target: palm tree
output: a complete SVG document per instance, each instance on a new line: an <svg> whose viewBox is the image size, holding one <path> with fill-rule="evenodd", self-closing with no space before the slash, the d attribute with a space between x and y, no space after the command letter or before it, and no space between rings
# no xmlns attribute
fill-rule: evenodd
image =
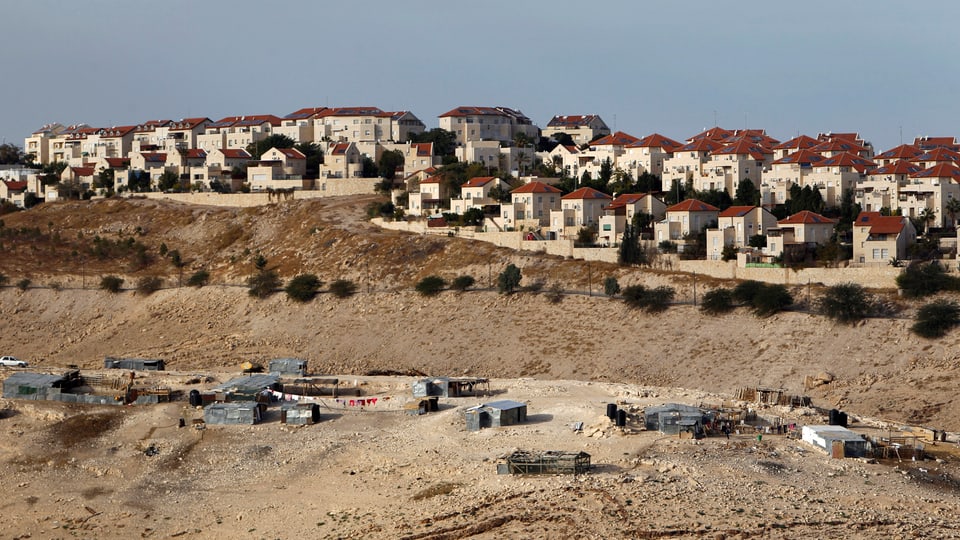
<svg viewBox="0 0 960 540"><path fill-rule="evenodd" d="M518 176L523 177L523 164L526 158L526 155L524 149L531 144L531 138L524 132L517 132L514 137L514 145L520 149L517 157L518 163Z"/></svg>
<svg viewBox="0 0 960 540"><path fill-rule="evenodd" d="M918 216L922 224L925 233L930 223L932 223L936 218L936 210L931 208L924 208L922 212Z"/></svg>
<svg viewBox="0 0 960 540"><path fill-rule="evenodd" d="M952 225L956 228L957 222L956 218L959 213L960 215L960 199L956 198L952 198L945 204L945 209L950 217Z"/></svg>

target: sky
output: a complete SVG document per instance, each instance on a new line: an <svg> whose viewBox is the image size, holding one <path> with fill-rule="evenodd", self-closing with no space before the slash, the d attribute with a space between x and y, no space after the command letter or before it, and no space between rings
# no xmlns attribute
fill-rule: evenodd
<svg viewBox="0 0 960 540"><path fill-rule="evenodd" d="M880 152L920 135L960 137L960 115L957 22L960 1L940 0L915 3L885 0L810 0L798 2L688 0L684 1L518 1L382 0L253 2L248 0L83 0L9 0L0 23L3 75L0 85L0 139L23 146L23 139L45 123L86 123L96 127L136 124L148 120L259 114L283 116L303 107L375 106L385 110L410 110L430 128L438 126L438 115L458 106L504 106L517 108L543 128L553 115L599 114L610 127L640 137L656 132L681 141L715 124L728 129L760 128L779 140L825 132L858 132Z"/></svg>

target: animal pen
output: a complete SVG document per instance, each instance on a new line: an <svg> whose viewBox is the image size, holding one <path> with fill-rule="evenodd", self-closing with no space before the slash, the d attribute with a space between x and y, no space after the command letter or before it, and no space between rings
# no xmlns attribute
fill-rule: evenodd
<svg viewBox="0 0 960 540"><path fill-rule="evenodd" d="M572 474L577 475L587 473L591 466L591 457L589 453L581 452L546 451L542 452L515 451L502 460L497 466L498 474L534 475L557 474Z"/></svg>
<svg viewBox="0 0 960 540"><path fill-rule="evenodd" d="M104 357L104 369L117 369L147 371L163 371L165 368L164 360L159 359L126 358Z"/></svg>
<svg viewBox="0 0 960 540"><path fill-rule="evenodd" d="M735 395L736 400L751 402L768 405L778 405L798 407L806 407L811 405L811 399L807 396L798 396L787 393L785 389L776 389L770 388L757 387L753 388L738 388Z"/></svg>

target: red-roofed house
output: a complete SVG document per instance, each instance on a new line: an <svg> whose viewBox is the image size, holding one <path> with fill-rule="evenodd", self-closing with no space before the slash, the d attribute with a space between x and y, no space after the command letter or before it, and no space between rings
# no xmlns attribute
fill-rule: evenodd
<svg viewBox="0 0 960 540"><path fill-rule="evenodd" d="M812 171L804 180L805 184L818 189L826 206L830 207L839 206L844 191L853 189L861 180L865 179L868 173L876 167L876 163L868 159L846 152L842 152L812 164Z"/></svg>
<svg viewBox="0 0 960 540"><path fill-rule="evenodd" d="M813 171L813 165L827 159L820 154L807 149L803 149L773 161L768 169L762 173L762 180L760 185L761 201L762 205L769 208L788 201L790 189L793 185L807 186L807 178Z"/></svg>
<svg viewBox="0 0 960 540"><path fill-rule="evenodd" d="M320 167L320 176L326 178L358 178L362 176L362 156L356 144L352 142L342 143L326 143L324 150L324 162Z"/></svg>
<svg viewBox="0 0 960 540"><path fill-rule="evenodd" d="M496 187L502 190L509 189L509 185L497 177L488 176L486 177L476 177L469 180L460 186L460 197L453 197L450 201L450 212L463 215L467 210L474 208L482 208L489 205L499 205L500 201L490 197L491 190Z"/></svg>
<svg viewBox="0 0 960 540"><path fill-rule="evenodd" d="M576 237L581 228L597 229L605 209L612 200L611 196L590 187L583 187L561 197L561 208L550 212L549 231L552 239L563 239Z"/></svg>
<svg viewBox="0 0 960 540"><path fill-rule="evenodd" d="M164 148L188 149L197 147L197 138L205 132L206 126L212 122L208 117L194 117L192 118L186 118L176 121L172 121L166 126L167 136L164 142Z"/></svg>
<svg viewBox="0 0 960 540"><path fill-rule="evenodd" d="M950 224L947 205L951 199L960 199L960 167L951 163L940 163L932 167L910 174L910 182L899 188L898 207L903 215L911 217L919 217L933 212L933 220L925 223L929 227L944 227Z"/></svg>
<svg viewBox="0 0 960 540"><path fill-rule="evenodd" d="M623 155L619 157L618 166L624 170L631 173L635 178L644 173L648 173L659 176L662 172L664 160L672 156L674 151L683 146L681 143L659 134L654 133L624 147Z"/></svg>
<svg viewBox="0 0 960 540"><path fill-rule="evenodd" d="M77 184L82 192L92 188L97 173L93 166L67 166L60 174L61 182L66 183L73 182Z"/></svg>
<svg viewBox="0 0 960 540"><path fill-rule="evenodd" d="M554 116L542 131L542 137L551 138L560 133L564 133L570 136L576 145L583 145L599 137L608 135L612 132L602 119L597 115L567 115L565 116Z"/></svg>
<svg viewBox="0 0 960 540"><path fill-rule="evenodd" d="M511 202L501 205L502 222L501 227L505 229L522 230L526 228L538 230L542 227L549 225L550 212L561 208L561 189L539 181L533 181L511 191Z"/></svg>
<svg viewBox="0 0 960 540"><path fill-rule="evenodd" d="M875 156L873 160L878 166L883 167L890 165L898 161L905 160L910 160L924 153L916 145L902 144L898 146L890 149Z"/></svg>
<svg viewBox="0 0 960 540"><path fill-rule="evenodd" d="M779 221L776 227L767 229L767 246L763 249L763 253L775 257L781 256L786 260L800 261L805 259L808 249L829 241L833 234L836 221L811 211L804 210Z"/></svg>
<svg viewBox="0 0 960 540"><path fill-rule="evenodd" d="M910 175L920 171L920 167L905 160L901 160L869 171L864 179L859 180L854 190L854 201L865 211L879 211L884 208L894 210L899 207L899 188L911 182Z"/></svg>
<svg viewBox="0 0 960 540"><path fill-rule="evenodd" d="M726 190L730 196L734 197L741 182L749 179L757 189L761 181L763 168L772 160L773 153L764 147L745 138L738 138L730 141L727 145L711 153L703 167L705 175L701 176L694 176L694 188L698 190Z"/></svg>
<svg viewBox="0 0 960 540"><path fill-rule="evenodd" d="M695 199L687 199L677 204L667 207L665 213L665 219L655 224L654 231L657 244L664 241L681 242L686 236L699 234L705 228L716 225L719 214L719 208ZM678 246L678 250L682 252L682 247Z"/></svg>
<svg viewBox="0 0 960 540"><path fill-rule="evenodd" d="M684 184L688 181L692 181L696 183L698 178L705 176L704 166L709 159L711 153L721 149L724 145L720 142L707 138L700 138L677 148L669 158L665 158L661 178L663 191L671 191L674 180Z"/></svg>
<svg viewBox="0 0 960 540"><path fill-rule="evenodd" d="M468 141L497 141L511 145L518 133L524 133L531 141L535 140L539 133L539 128L527 117L521 111L503 107L491 107L461 106L439 115L439 127L455 134L457 144L462 145Z"/></svg>
<svg viewBox="0 0 960 540"><path fill-rule="evenodd" d="M716 227L707 229L707 260L721 260L725 246L740 248L749 246L749 241L752 236L766 234L766 230L777 227L776 217L770 212L762 207L748 206L732 206L719 213Z"/></svg>
<svg viewBox="0 0 960 540"><path fill-rule="evenodd" d="M861 212L857 217L853 225L853 261L860 264L880 266L888 264L891 259L907 259L909 247L916 241L916 231L910 219L904 216L884 216L877 212Z"/></svg>
<svg viewBox="0 0 960 540"><path fill-rule="evenodd" d="M625 230L627 223L634 224L634 217L638 214L645 214L649 216L645 221L649 221L644 230L639 231L642 237L645 233L647 239L651 238L653 224L664 219L666 211L666 204L658 198L648 194L621 194L612 200L607 206L603 215L600 219L598 238L598 242L612 244L620 241Z"/></svg>
<svg viewBox="0 0 960 540"><path fill-rule="evenodd" d="M925 136L915 138L914 145L918 147L922 151L926 151L941 147L956 151L960 151L960 144L957 143L955 137L936 137Z"/></svg>
<svg viewBox="0 0 960 540"><path fill-rule="evenodd" d="M803 150L808 150L822 142L807 135L798 135L798 136L784 142L778 144L773 147L774 160L778 160L798 151Z"/></svg>
<svg viewBox="0 0 960 540"><path fill-rule="evenodd" d="M0 183L0 200L8 201L21 208L24 208L24 199L28 189L28 181L1 180Z"/></svg>
<svg viewBox="0 0 960 540"><path fill-rule="evenodd" d="M249 165L247 171L247 177L251 190L260 191L271 189L304 189L312 186L312 183L305 184L304 177L306 170L306 160L305 155L295 148L272 148L261 154L261 159L254 164Z"/></svg>
<svg viewBox="0 0 960 540"><path fill-rule="evenodd" d="M438 213L447 206L445 202L449 199L448 184L440 175L432 176L420 181L416 191L411 191L408 195L408 200L407 213L414 216L430 216Z"/></svg>

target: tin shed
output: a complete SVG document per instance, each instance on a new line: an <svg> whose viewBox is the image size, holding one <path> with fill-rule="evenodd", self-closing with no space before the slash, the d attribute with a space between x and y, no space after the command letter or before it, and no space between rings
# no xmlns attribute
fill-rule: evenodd
<svg viewBox="0 0 960 540"><path fill-rule="evenodd" d="M801 427L801 437L803 441L815 446L836 457L865 457L870 450L870 444L863 436L844 427L835 425L809 425Z"/></svg>
<svg viewBox="0 0 960 540"><path fill-rule="evenodd" d="M315 403L295 403L285 403L281 405L281 423L296 425L309 425L317 423L321 420L319 405Z"/></svg>
<svg viewBox="0 0 960 540"><path fill-rule="evenodd" d="M270 361L269 364L269 372L273 374L306 376L307 371L307 361L305 360L293 358L278 358Z"/></svg>
<svg viewBox="0 0 960 540"><path fill-rule="evenodd" d="M63 390L69 388L69 381L62 376L25 372L18 372L10 375L3 383L3 398L11 398L37 400L56 399L53 395L58 394Z"/></svg>
<svg viewBox="0 0 960 540"><path fill-rule="evenodd" d="M165 369L164 359L122 358L104 357L104 369L116 369L148 371L161 371Z"/></svg>
<svg viewBox="0 0 960 540"><path fill-rule="evenodd" d="M235 402L233 403L216 403L209 405L204 408L204 421L208 424L234 424L251 425L259 423L262 419L263 413L263 405L250 402Z"/></svg>
<svg viewBox="0 0 960 540"><path fill-rule="evenodd" d="M468 431L477 431L483 428L492 427L498 427L518 424L526 421L527 415L527 407L525 403L509 400L501 400L469 408L465 411L466 427Z"/></svg>
<svg viewBox="0 0 960 540"><path fill-rule="evenodd" d="M699 407L681 404L672 403L644 408L644 423L647 430L652 431L659 431L665 434L677 434L683 431L691 431L696 432L701 431L704 420L704 413Z"/></svg>

